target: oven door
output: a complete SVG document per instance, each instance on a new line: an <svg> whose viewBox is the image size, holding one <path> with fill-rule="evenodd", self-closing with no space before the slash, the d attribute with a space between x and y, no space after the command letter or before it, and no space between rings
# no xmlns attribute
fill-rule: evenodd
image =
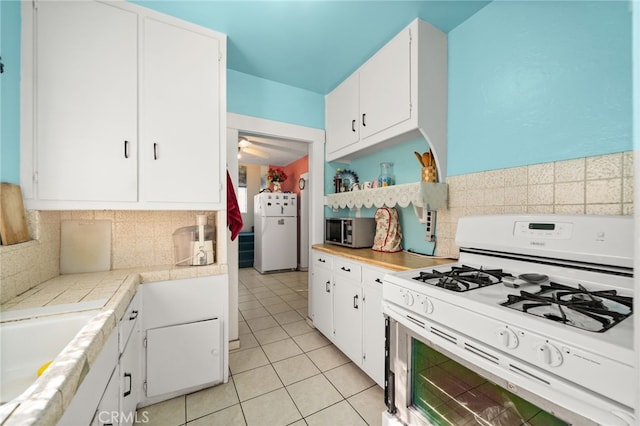
<svg viewBox="0 0 640 426"><path fill-rule="evenodd" d="M517 377L489 367L495 360L482 363L473 358L492 357L491 351L474 341L474 347L448 328L424 323L413 314L408 314L410 319L395 312L393 317L388 317L391 310L386 304L388 346L386 368L387 379L385 395L389 415L394 414L393 421L387 424L430 425L493 425L497 426L528 425L632 425L634 420L623 413L605 412L607 404L598 403L580 398L582 392L576 389L575 399L571 398L571 392L554 393L551 389L547 395L532 385L529 390L526 382ZM469 356L463 354L473 349L479 353ZM562 402L568 402L565 406L558 405ZM460 345L465 347L459 352ZM515 366L510 360L508 365Z"/></svg>

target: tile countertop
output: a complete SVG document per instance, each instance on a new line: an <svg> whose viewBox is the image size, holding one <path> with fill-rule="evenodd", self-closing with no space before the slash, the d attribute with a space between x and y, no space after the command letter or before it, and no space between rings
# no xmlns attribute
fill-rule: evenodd
<svg viewBox="0 0 640 426"><path fill-rule="evenodd" d="M456 259L426 256L407 252L386 253L375 251L369 248L357 249L331 244L316 244L311 248L330 254L340 256L374 266L389 269L395 271L402 271L421 268L430 267L456 262Z"/></svg>
<svg viewBox="0 0 640 426"><path fill-rule="evenodd" d="M35 383L15 400L9 402L0 407L0 422L3 426L14 425L57 424L65 409L70 403L92 364L94 363L140 285L145 283L223 274L228 272L227 265L212 264L207 266L191 267L179 267L172 265L167 265L150 268L137 268L90 273L62 275L42 283L19 296L1 305L0 312L3 321L12 320L19 314L21 319L37 316L37 312L43 308L55 311L57 307L67 312L73 312L73 306L77 303L79 307L87 304L104 302L99 313L92 318L88 322L58 356L55 361Z"/></svg>

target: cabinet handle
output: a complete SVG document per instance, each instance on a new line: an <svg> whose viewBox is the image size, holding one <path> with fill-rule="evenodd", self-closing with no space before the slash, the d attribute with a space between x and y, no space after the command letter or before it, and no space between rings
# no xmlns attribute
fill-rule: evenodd
<svg viewBox="0 0 640 426"><path fill-rule="evenodd" d="M159 144L155 143L153 145L153 152L154 160L157 160L158 158L158 145Z"/></svg>
<svg viewBox="0 0 640 426"><path fill-rule="evenodd" d="M354 295L353 300L353 307L354 309L358 309L358 295Z"/></svg>
<svg viewBox="0 0 640 426"><path fill-rule="evenodd" d="M137 310L133 310L130 315L129 318L129 320L135 320L137 317L139 312Z"/></svg>
<svg viewBox="0 0 640 426"><path fill-rule="evenodd" d="M350 268L345 268L344 266L340 268L342 269L341 270L345 271L346 272L351 272Z"/></svg>
<svg viewBox="0 0 640 426"><path fill-rule="evenodd" d="M124 155L125 159L128 159L129 157L129 143L126 139L124 142Z"/></svg>
<svg viewBox="0 0 640 426"><path fill-rule="evenodd" d="M377 283L382 284L382 280L380 278L376 278L375 281Z"/></svg>
<svg viewBox="0 0 640 426"><path fill-rule="evenodd" d="M318 258L318 261L322 263L326 263L326 261L324 259L320 258Z"/></svg>
<svg viewBox="0 0 640 426"><path fill-rule="evenodd" d="M328 293L330 293L330 281L327 281L325 285L325 291Z"/></svg>
<svg viewBox="0 0 640 426"><path fill-rule="evenodd" d="M365 128L366 126L366 113L363 113L362 116L362 124Z"/></svg>
<svg viewBox="0 0 640 426"><path fill-rule="evenodd" d="M123 394L124 397L126 397L131 394L132 388L132 377L131 373L124 373L124 378L129 380L129 389L125 392Z"/></svg>
<svg viewBox="0 0 640 426"><path fill-rule="evenodd" d="M352 121L352 132L356 132L355 125L356 121L354 118Z"/></svg>

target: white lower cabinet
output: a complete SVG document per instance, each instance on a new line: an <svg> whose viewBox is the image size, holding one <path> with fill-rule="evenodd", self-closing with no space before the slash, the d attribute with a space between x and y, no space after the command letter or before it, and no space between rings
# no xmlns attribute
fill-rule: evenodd
<svg viewBox="0 0 640 426"><path fill-rule="evenodd" d="M142 374L141 361L142 343L139 330L135 330L129 341L126 345L125 349L120 358L119 371L119 397L120 425L131 425L135 423L136 407L142 396Z"/></svg>
<svg viewBox="0 0 640 426"><path fill-rule="evenodd" d="M120 416L119 415L119 405L120 387L118 369L116 368L112 374L92 420L91 426L119 425Z"/></svg>
<svg viewBox="0 0 640 426"><path fill-rule="evenodd" d="M382 277L389 271L379 268L368 267L363 267L363 300L362 307L363 341L363 352L362 369L379 384L383 387L384 381L384 367L385 355L384 351L385 339L385 320L382 311Z"/></svg>
<svg viewBox="0 0 640 426"><path fill-rule="evenodd" d="M357 364L361 366L362 354L362 288L360 283L345 279L340 279L336 277L334 284L334 342L337 347Z"/></svg>
<svg viewBox="0 0 640 426"><path fill-rule="evenodd" d="M329 339L380 386L384 386L384 355L385 323L382 311L382 277L388 270L369 266L363 263L328 254L317 250L313 250L311 282L311 315L315 327Z"/></svg>
<svg viewBox="0 0 640 426"><path fill-rule="evenodd" d="M79 425L130 425L134 423L136 406L139 401L140 377L140 340L138 315L140 311L140 296L137 292L118 324L111 334L96 361L91 365L88 373L82 382L70 404L67 408L58 424L74 426Z"/></svg>
<svg viewBox="0 0 640 426"><path fill-rule="evenodd" d="M222 381L221 322L219 318L209 320L154 329L147 331L146 344L147 361L146 393L147 397L153 397L195 387Z"/></svg>
<svg viewBox="0 0 640 426"><path fill-rule="evenodd" d="M143 285L143 306L144 312L142 332L144 345L143 361L145 374L141 407L220 383L228 380L228 362L225 354L228 349L228 334L225 322L228 317L228 275L223 275L210 276L151 283Z"/></svg>
<svg viewBox="0 0 640 426"><path fill-rule="evenodd" d="M312 316L314 326L325 335L329 335L333 333L333 287L332 272L330 268L329 269L322 267L314 266L311 279L311 290L313 303L312 308ZM327 260L323 255L322 259Z"/></svg>
<svg viewBox="0 0 640 426"><path fill-rule="evenodd" d="M116 335L118 336L119 360L107 385L90 425L95 426L119 425L124 426L133 425L136 419L136 405L140 401L141 377L140 355L141 351L140 322L138 318L140 312L141 300L140 294L136 293L126 310L118 325Z"/></svg>
<svg viewBox="0 0 640 426"><path fill-rule="evenodd" d="M225 321L228 316L228 274L144 284L140 287L83 380L76 393L60 420L58 425L126 426L149 422L144 410L141 417L137 417L137 408L220 383L228 381L228 328Z"/></svg>

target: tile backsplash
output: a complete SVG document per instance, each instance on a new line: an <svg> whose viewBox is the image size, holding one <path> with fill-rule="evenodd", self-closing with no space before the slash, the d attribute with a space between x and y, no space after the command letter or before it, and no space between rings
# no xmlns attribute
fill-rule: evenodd
<svg viewBox="0 0 640 426"><path fill-rule="evenodd" d="M459 257L455 243L455 232L459 218L466 215L512 213L601 214L632 215L634 208L633 153L621 153L475 173L449 177L449 208L438 210L437 229L438 243L436 251L437 256ZM111 268L118 269L146 266L173 264L172 232L181 227L195 225L197 214L208 214L212 225L216 212L181 211L126 211L96 210L92 211L27 211L27 218L32 241L10 246L0 246L0 303L4 303L40 283L59 275L60 239L60 223L64 220L85 220L108 219L112 221Z"/></svg>
<svg viewBox="0 0 640 426"><path fill-rule="evenodd" d="M518 214L531 213L614 215L633 215L634 207L634 194L633 152L620 153L475 173L448 177L449 193L448 208L439 210L436 229L438 242L435 255L458 258L459 252L455 244L455 233L459 217L470 215L512 213Z"/></svg>
<svg viewBox="0 0 640 426"><path fill-rule="evenodd" d="M173 264L173 232L179 228L196 224L196 214L209 214L209 224L214 225L215 212L187 211L133 211L89 210L87 211L27 211L27 219L32 240L25 243L8 246L0 246L0 303L4 303L44 281L59 275L60 242L60 222L66 220L112 220L111 269L118 269Z"/></svg>

